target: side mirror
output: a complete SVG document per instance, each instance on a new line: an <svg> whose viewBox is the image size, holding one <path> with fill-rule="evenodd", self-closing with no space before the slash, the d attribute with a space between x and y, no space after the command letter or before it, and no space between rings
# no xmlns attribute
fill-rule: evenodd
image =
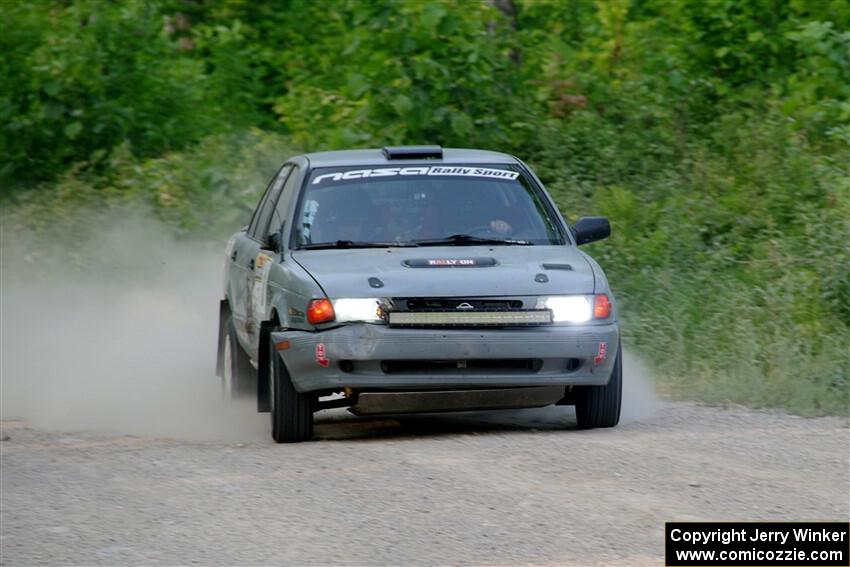
<svg viewBox="0 0 850 567"><path fill-rule="evenodd" d="M611 230L609 220L605 217L582 217L577 221L573 227L573 232L576 239L576 243L580 245L604 239L610 236Z"/></svg>
<svg viewBox="0 0 850 567"><path fill-rule="evenodd" d="M275 252L276 253L283 254L283 237L285 226L285 222L280 225L279 230L269 233L265 238L260 247L261 249Z"/></svg>
<svg viewBox="0 0 850 567"><path fill-rule="evenodd" d="M261 247L263 249L272 251L276 253L281 253L281 240L279 232L274 232L269 234L266 238L266 240Z"/></svg>

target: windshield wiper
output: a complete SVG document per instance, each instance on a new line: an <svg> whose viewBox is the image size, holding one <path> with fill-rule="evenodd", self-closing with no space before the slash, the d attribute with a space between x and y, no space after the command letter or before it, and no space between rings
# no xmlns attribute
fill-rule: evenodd
<svg viewBox="0 0 850 567"><path fill-rule="evenodd" d="M333 242L314 243L301 245L299 249L315 250L324 249L357 248L380 248L403 247L414 247L419 245L412 242L373 242L345 240L338 240Z"/></svg>
<svg viewBox="0 0 850 567"><path fill-rule="evenodd" d="M531 241L514 239L498 239L479 237L463 234L456 234L445 238L416 240L401 242L378 242L339 240L331 242L313 243L301 245L299 249L306 250L335 249L374 248L408 247L431 246L454 246L477 245L533 245Z"/></svg>
<svg viewBox="0 0 850 567"><path fill-rule="evenodd" d="M515 239L499 239L479 237L465 234L457 234L439 239L417 240L411 241L418 246L449 246L480 245L533 245L532 241Z"/></svg>

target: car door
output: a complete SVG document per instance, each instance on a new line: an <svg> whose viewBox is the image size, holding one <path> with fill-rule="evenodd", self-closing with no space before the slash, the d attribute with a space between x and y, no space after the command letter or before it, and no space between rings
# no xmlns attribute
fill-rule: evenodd
<svg viewBox="0 0 850 567"><path fill-rule="evenodd" d="M245 308L246 318L244 326L245 333L244 340L248 353L254 353L258 343L260 322L265 319L266 299L266 287L271 266L276 260L275 253L265 247L276 210L276 206L285 184L293 169L293 164L285 164L270 187L264 200L247 232L248 237L244 252L248 258L245 285ZM276 226L275 231L280 229Z"/></svg>
<svg viewBox="0 0 850 567"><path fill-rule="evenodd" d="M243 347L248 349L252 343L251 336L254 331L251 324L252 308L252 295L257 257L260 251L261 241L258 235L265 236L270 217L274 209L274 205L286 179L292 168L291 164L285 164L278 172L271 182L259 203L245 232L236 239L230 253L233 278L231 284L233 295L231 299L231 309L238 338Z"/></svg>

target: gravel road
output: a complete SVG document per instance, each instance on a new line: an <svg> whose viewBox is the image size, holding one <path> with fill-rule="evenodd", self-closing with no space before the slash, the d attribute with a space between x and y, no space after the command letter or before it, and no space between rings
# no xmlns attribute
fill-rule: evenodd
<svg viewBox="0 0 850 567"><path fill-rule="evenodd" d="M575 431L571 411L565 408L397 419L361 419L340 411L326 412L316 430L319 442L277 446L267 438L265 417L245 412L239 434L225 441L93 433L65 433L13 421L3 422L0 528L3 565L58 564L300 564L395 565L435 564L662 565L663 523L669 520L848 520L848 420L836 418L806 419L780 414L662 402L655 415L611 430Z"/></svg>
<svg viewBox="0 0 850 567"><path fill-rule="evenodd" d="M342 410L322 413L316 432L318 442L279 446L270 441L267 418L247 406L222 406L212 369L221 271L221 254L161 239L148 223L126 223L84 247L108 265L73 278L74 267L57 261L34 266L16 262L19 278L2 271L0 383L0 443L0 565L256 564L417 565L434 564L661 565L665 520L848 520L848 418L803 419L781 414L655 401L649 372L625 352L624 423L612 430L576 431L571 408L396 419L359 419Z"/></svg>

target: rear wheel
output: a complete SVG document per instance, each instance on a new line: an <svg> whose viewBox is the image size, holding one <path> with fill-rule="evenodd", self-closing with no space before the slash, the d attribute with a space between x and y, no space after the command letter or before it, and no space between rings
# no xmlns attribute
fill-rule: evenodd
<svg viewBox="0 0 850 567"><path fill-rule="evenodd" d="M237 338L234 323L232 317L228 317L226 324L226 332L224 338L223 351L222 396L225 401L246 397L253 392L255 381L255 373L247 355L240 345Z"/></svg>
<svg viewBox="0 0 850 567"><path fill-rule="evenodd" d="M579 428L585 429L601 427L612 427L618 424L620 415L622 392L622 354L620 346L608 385L603 386L586 386L579 388L576 394L575 404L576 416Z"/></svg>
<svg viewBox="0 0 850 567"><path fill-rule="evenodd" d="M277 443L290 443L308 441L312 437L313 429L313 395L296 392L292 382L288 370L275 349L271 347L268 354L271 358L269 366L270 371L269 380L269 399L271 420L272 436Z"/></svg>

